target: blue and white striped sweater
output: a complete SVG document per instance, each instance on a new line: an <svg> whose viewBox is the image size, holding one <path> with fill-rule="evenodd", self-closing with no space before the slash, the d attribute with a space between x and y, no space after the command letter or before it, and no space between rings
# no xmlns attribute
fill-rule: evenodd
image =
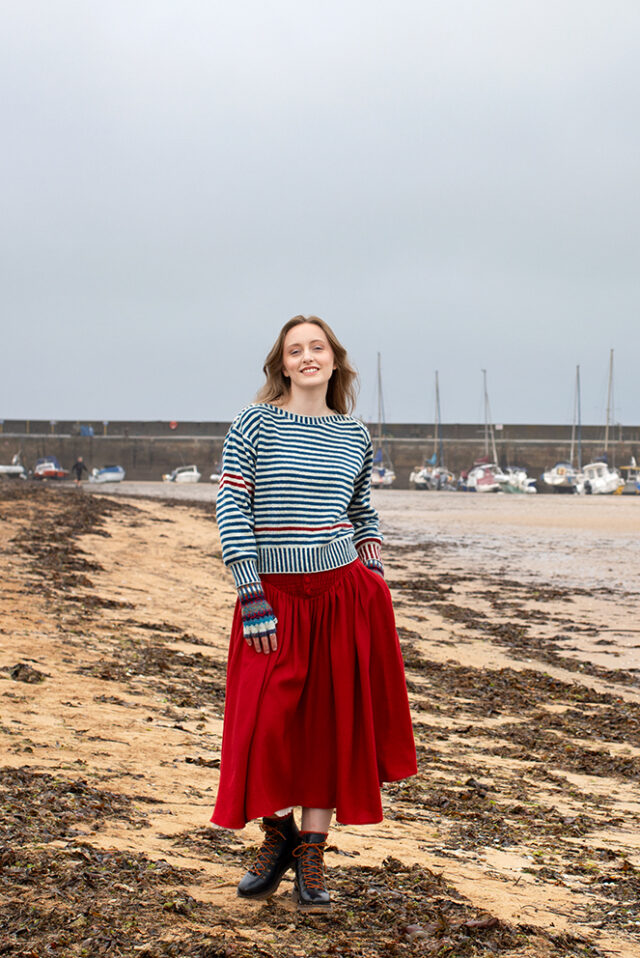
<svg viewBox="0 0 640 958"><path fill-rule="evenodd" d="M320 417L301 416L269 404L253 404L242 410L232 423L223 446L223 467L216 504L224 561L232 571L237 587L258 580L261 573L293 573L326 571L349 563L358 557L379 557L378 517L370 502L370 482L372 462L371 438L365 426L354 417L336 414Z"/></svg>

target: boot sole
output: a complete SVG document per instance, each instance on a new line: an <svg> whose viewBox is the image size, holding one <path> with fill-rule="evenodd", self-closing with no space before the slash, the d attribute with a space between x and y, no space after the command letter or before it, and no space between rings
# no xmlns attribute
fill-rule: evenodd
<svg viewBox="0 0 640 958"><path fill-rule="evenodd" d="M305 902L301 899L297 882L296 880L294 883L294 895L297 901L297 905L298 911L309 913L326 913L330 911L332 907L332 901L330 900L324 903Z"/></svg>

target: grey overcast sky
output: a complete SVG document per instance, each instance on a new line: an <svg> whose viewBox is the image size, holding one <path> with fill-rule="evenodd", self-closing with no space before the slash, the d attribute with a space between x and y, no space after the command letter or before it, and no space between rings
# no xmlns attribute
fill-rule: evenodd
<svg viewBox="0 0 640 958"><path fill-rule="evenodd" d="M615 349L615 422L640 423L640 2L634 0L361 0L213 2L209 0L2 0L0 7L0 101L2 212L0 235L0 418L226 420L251 399L262 379L261 364L282 323L297 313L322 315L345 343L361 377L360 415L374 417L376 352L381 351L387 421L433 421L433 371L440 373L443 420L450 422L482 420L482 367L487 369L493 419L498 422L571 422L575 365L581 363L583 422L604 423L609 349Z"/></svg>

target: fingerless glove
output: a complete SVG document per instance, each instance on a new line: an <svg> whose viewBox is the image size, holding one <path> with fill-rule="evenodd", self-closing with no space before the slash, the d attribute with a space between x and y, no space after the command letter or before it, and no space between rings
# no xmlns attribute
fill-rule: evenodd
<svg viewBox="0 0 640 958"><path fill-rule="evenodd" d="M272 608L266 599L261 584L259 582L237 587L238 594L241 605L241 612L243 627L244 638L250 640L256 637L268 636L276 633L277 620L274 615Z"/></svg>

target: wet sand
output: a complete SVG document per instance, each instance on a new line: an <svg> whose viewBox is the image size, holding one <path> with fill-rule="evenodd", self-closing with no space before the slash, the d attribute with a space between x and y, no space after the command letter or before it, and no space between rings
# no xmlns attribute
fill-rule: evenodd
<svg viewBox="0 0 640 958"><path fill-rule="evenodd" d="M376 498L383 522L387 576L395 602L418 744L419 776L384 788L385 822L371 827L334 827L327 862L336 902L331 920L297 914L288 878L270 903L238 903L234 889L261 834L254 823L238 834L209 829L219 758L227 633L234 596L212 515L213 486L165 487L88 491L6 485L0 491L1 632L0 701L4 767L1 773L0 944L6 954L171 955L554 955L637 955L640 945L640 706L637 549L640 503L633 498L491 497L382 491Z"/></svg>
<svg viewBox="0 0 640 958"><path fill-rule="evenodd" d="M392 544L433 542L462 552L472 550L471 561L487 563L493 572L502 569L506 563L517 563L521 575L585 586L599 586L605 584L620 588L640 589L640 496L493 495L390 490L373 492L373 501L380 514L386 538ZM119 484L95 485L84 483L85 490L105 494L209 503L215 503L217 483L182 484L125 481Z"/></svg>

